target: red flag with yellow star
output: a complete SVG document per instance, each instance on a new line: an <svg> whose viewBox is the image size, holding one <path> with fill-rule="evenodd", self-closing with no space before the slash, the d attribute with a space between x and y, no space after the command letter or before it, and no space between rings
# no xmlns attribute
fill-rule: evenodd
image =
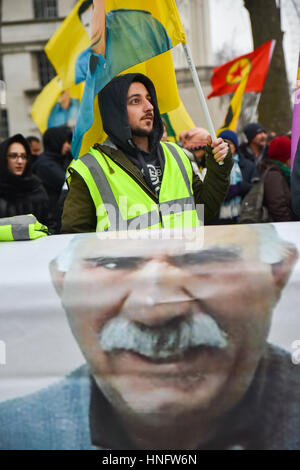
<svg viewBox="0 0 300 470"><path fill-rule="evenodd" d="M275 40L270 40L259 47L250 53L236 58L228 62L213 69L213 75L211 80L212 92L207 96L209 98L235 92L245 76L248 76L245 92L261 92L264 86L275 43Z"/></svg>

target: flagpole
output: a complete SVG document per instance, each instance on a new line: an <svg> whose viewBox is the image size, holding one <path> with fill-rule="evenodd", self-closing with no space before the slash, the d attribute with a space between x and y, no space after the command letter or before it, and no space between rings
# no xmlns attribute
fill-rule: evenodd
<svg viewBox="0 0 300 470"><path fill-rule="evenodd" d="M256 99L254 105L251 117L250 122L253 122L254 118L255 119L258 106L261 96L261 93L257 93Z"/></svg>
<svg viewBox="0 0 300 470"><path fill-rule="evenodd" d="M187 43L182 43L183 48L193 79L194 84L200 101L201 106L205 119L207 128L211 136L213 142L217 139L214 127L208 108L202 88L198 75L192 56L191 51ZM223 161L218 164L223 165L224 163Z"/></svg>

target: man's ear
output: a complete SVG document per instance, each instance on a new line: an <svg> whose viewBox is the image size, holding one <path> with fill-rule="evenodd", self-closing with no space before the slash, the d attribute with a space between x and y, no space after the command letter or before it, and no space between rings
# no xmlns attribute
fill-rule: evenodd
<svg viewBox="0 0 300 470"><path fill-rule="evenodd" d="M294 266L298 259L299 254L295 245L290 244L286 244L286 247L284 253L284 257L282 261L278 263L272 264L272 272L274 280L276 287L281 291L286 284L292 272Z"/></svg>
<svg viewBox="0 0 300 470"><path fill-rule="evenodd" d="M63 287L63 283L65 275L65 273L57 269L57 264L56 260L52 260L49 265L49 269L54 287L59 297L61 297Z"/></svg>

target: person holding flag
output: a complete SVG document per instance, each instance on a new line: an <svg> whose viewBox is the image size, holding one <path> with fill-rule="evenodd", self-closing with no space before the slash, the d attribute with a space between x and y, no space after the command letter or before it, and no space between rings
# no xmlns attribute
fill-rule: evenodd
<svg viewBox="0 0 300 470"><path fill-rule="evenodd" d="M203 184L193 172L189 159L180 147L172 143L162 144L163 127L154 87L150 79L141 74L127 74L114 78L99 95L99 104L104 129L110 139L103 144L95 144L86 155L71 164L69 171L71 175L70 188L65 204L62 220L62 233L70 233L115 230L123 230L196 227L200 225L196 208L198 204L204 204L204 222L208 221L218 210L227 193L232 160L228 146L221 138L213 142L207 138L207 157L207 174ZM223 167L217 164L221 161L225 161Z"/></svg>
<svg viewBox="0 0 300 470"><path fill-rule="evenodd" d="M125 68L124 59L132 65L162 53L172 47L164 26L148 13L141 10L119 11L120 28L111 30L112 25L107 19L104 0L95 0L92 19L92 53L79 115L72 143L73 156L79 156L85 134L93 123L95 98L98 102L104 130L110 139L103 144L94 142L88 153L71 164L69 182L70 190L65 203L62 221L62 233L116 230L131 230L147 228L172 228L197 227L203 219L207 221L218 211L228 189L232 159L228 145L221 139L207 139L207 148L208 172L204 183L194 176L189 159L178 145L160 143L163 133L163 128L154 85L150 79L141 73L131 73L112 78ZM204 216L198 214L196 205L204 205ZM128 26L128 17L135 18L134 28ZM158 9L166 7L159 3ZM218 165L225 160L224 165Z"/></svg>

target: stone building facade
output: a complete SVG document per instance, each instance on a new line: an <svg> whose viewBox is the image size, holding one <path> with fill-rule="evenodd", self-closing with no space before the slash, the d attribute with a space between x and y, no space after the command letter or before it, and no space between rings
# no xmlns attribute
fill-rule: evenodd
<svg viewBox="0 0 300 470"><path fill-rule="evenodd" d="M45 45L78 0L0 0L0 79L6 84L6 104L0 104L1 108L0 137L4 138L17 132L39 135L38 131L30 115L31 106L36 96L46 84L55 74L43 51ZM209 0L176 0L179 10L205 94L209 93L212 59L210 32ZM201 110L193 84L192 78L180 44L174 51L174 58L180 95L196 125L205 125ZM214 100L208 103L214 123L217 127L220 123L220 115L217 102Z"/></svg>

